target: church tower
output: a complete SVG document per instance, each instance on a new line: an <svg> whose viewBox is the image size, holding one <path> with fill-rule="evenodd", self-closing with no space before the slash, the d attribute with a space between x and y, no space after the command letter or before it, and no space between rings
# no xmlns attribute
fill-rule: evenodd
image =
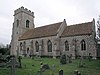
<svg viewBox="0 0 100 75"><path fill-rule="evenodd" d="M11 49L10 54L13 55L17 55L18 49L19 49L18 46L18 40L21 35L29 29L33 29L34 27L34 12L32 12L26 8L22 7L14 11L14 21L12 30L12 34L11 45Z"/></svg>

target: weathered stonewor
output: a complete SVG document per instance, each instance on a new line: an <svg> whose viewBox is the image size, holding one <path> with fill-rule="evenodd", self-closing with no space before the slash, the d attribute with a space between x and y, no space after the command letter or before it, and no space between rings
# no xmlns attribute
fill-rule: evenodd
<svg viewBox="0 0 100 75"><path fill-rule="evenodd" d="M34 12L31 12L33 11L26 9L28 8L24 8L22 5L22 7L17 9L18 10L13 11L16 13L13 15L19 14L17 13L23 12L28 14L34 17Z"/></svg>

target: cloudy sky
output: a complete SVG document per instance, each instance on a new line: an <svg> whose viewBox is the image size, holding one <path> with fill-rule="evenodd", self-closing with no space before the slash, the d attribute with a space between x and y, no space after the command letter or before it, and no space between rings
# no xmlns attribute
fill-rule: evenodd
<svg viewBox="0 0 100 75"><path fill-rule="evenodd" d="M35 20L34 18L35 23L35 27L37 27L53 23L58 22L60 22L64 20L62 19L66 19L66 21L68 25L73 24L85 22L92 21L93 18L97 19L100 14L100 0L0 0L0 43L7 44L9 44L11 39L12 28L12 24L14 20L13 13L14 15L14 10L18 9L19 7L23 6L34 12L35 16Z"/></svg>

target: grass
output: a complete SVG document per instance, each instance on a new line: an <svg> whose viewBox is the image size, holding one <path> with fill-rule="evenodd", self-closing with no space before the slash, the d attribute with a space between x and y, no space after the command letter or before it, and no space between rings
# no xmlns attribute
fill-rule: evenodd
<svg viewBox="0 0 100 75"><path fill-rule="evenodd" d="M100 75L100 60L93 60L89 62L88 60L84 60L83 62L85 63L85 67L81 68L77 67L79 66L79 60L78 59L76 60L72 60L72 63L69 63L65 65L61 65L59 61L59 59L45 58L33 58L35 59L27 58L23 58L22 61L22 67L24 68L19 69L21 68L17 68L16 71L16 75L39 75L38 71L40 70L40 62L43 62L43 64L49 64L50 68L50 70L45 70L47 71L43 72L43 75L51 75L52 73L52 65L55 64L55 66L54 75L58 75L59 70L62 69L64 73L64 75L73 75L74 70L79 70L80 71L82 75ZM0 68L0 75L12 75L10 73L10 69L8 68ZM35 66L32 66L33 65Z"/></svg>

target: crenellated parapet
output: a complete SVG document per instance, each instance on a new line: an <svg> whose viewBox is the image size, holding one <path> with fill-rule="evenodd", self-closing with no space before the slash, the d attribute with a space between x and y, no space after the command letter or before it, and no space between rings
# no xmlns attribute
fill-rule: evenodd
<svg viewBox="0 0 100 75"><path fill-rule="evenodd" d="M30 15L34 17L34 12L31 12L33 11L26 9L28 8L24 8L22 5L22 7L15 10L14 12L14 16L17 14L22 12Z"/></svg>

